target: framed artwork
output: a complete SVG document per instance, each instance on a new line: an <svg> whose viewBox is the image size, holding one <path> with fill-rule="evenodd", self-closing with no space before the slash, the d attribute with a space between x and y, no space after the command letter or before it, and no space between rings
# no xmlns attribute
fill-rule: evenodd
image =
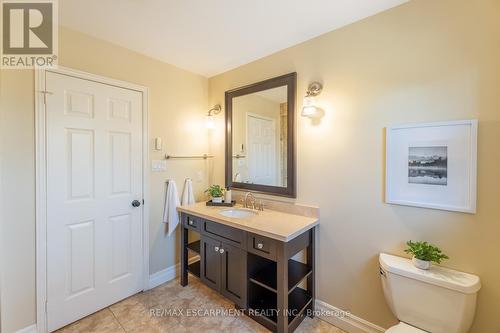
<svg viewBox="0 0 500 333"><path fill-rule="evenodd" d="M476 213L477 135L477 120L457 121L399 125L386 128L386 203L472 213Z"/></svg>

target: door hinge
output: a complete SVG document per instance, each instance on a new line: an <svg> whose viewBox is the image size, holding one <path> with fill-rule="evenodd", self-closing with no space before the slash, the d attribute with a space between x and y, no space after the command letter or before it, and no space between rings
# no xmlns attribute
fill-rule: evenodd
<svg viewBox="0 0 500 333"><path fill-rule="evenodd" d="M45 304L45 313L48 313L48 301L46 301Z"/></svg>
<svg viewBox="0 0 500 333"><path fill-rule="evenodd" d="M144 205L145 204L145 200L143 198L142 200L142 204Z"/></svg>
<svg viewBox="0 0 500 333"><path fill-rule="evenodd" d="M39 93L43 94L44 98L43 96L43 101L45 105L47 104L46 101L47 95L53 95L53 92L48 91L44 90L45 91L39 91Z"/></svg>

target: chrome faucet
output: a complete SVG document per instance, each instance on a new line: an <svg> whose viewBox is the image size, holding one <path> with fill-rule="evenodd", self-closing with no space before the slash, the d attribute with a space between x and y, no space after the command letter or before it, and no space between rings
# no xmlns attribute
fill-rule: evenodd
<svg viewBox="0 0 500 333"><path fill-rule="evenodd" d="M254 196L251 192L246 192L244 198L243 207L245 208L249 208L255 209L256 200ZM248 206L248 197L250 197L252 201L251 200L252 206L250 207Z"/></svg>

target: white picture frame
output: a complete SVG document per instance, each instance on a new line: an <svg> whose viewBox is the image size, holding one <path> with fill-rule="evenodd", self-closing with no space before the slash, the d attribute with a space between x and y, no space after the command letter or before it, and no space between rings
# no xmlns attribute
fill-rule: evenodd
<svg viewBox="0 0 500 333"><path fill-rule="evenodd" d="M386 182L385 203L392 204L470 213L476 213L477 177L477 133L478 123L476 119L454 121L427 123L406 124L386 127Z"/></svg>

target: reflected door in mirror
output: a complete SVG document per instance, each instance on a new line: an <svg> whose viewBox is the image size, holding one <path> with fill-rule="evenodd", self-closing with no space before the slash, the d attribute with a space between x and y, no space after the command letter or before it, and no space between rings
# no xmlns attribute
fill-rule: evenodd
<svg viewBox="0 0 500 333"><path fill-rule="evenodd" d="M266 185L271 186L286 187L287 183L286 175L287 163L287 86L282 86L233 98L233 121L232 125L233 131L233 181L241 183Z"/></svg>

